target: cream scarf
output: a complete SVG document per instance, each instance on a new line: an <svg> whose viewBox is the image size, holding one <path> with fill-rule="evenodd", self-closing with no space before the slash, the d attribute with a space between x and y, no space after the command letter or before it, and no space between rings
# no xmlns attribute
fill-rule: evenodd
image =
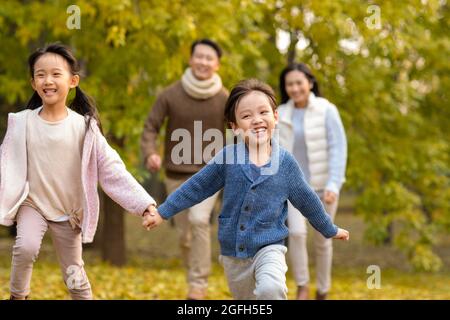
<svg viewBox="0 0 450 320"><path fill-rule="evenodd" d="M222 82L220 77L216 72L211 79L203 80L198 80L193 74L191 68L187 68L184 73L181 79L182 86L188 95L194 98L203 100L211 97L217 94L222 88Z"/></svg>

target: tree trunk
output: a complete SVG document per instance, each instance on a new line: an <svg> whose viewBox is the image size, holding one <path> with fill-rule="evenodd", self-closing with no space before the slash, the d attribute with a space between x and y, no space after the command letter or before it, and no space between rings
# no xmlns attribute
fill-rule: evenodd
<svg viewBox="0 0 450 320"><path fill-rule="evenodd" d="M387 229L387 237L384 239L383 244L386 245L392 245L393 243L394 233L393 224L392 222L388 224ZM385 215L389 214L385 211L384 214Z"/></svg>
<svg viewBox="0 0 450 320"><path fill-rule="evenodd" d="M298 34L298 30L294 30L290 32L290 42L287 55L287 61L288 65L290 65L295 62L296 54L296 46L299 40Z"/></svg>
<svg viewBox="0 0 450 320"><path fill-rule="evenodd" d="M102 193L103 197L103 210L102 243L102 259L116 266L123 266L126 262L125 235L124 210L104 193Z"/></svg>

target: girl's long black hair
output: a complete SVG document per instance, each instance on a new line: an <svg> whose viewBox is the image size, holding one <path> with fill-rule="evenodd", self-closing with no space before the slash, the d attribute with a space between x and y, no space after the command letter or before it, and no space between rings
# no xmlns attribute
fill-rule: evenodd
<svg viewBox="0 0 450 320"><path fill-rule="evenodd" d="M37 49L36 51L29 56L28 61L31 77L34 78L34 67L37 60L43 55L47 53L54 53L64 58L67 62L73 75L80 75L81 68L77 60L73 54L70 48L62 44L54 43L46 46L46 47ZM87 127L89 128L90 120L95 119L102 132L102 128L95 102L92 98L83 92L78 85L75 89L75 98L69 103L69 108L84 116L88 115ZM35 109L42 106L42 99L35 90L26 107L28 109Z"/></svg>
<svg viewBox="0 0 450 320"><path fill-rule="evenodd" d="M283 69L280 75L279 84L280 85L281 103L284 104L290 99L286 91L286 87L285 80L287 74L292 71L299 71L303 73L307 78L312 85L312 89L311 90L316 96L321 97L321 94L319 89L319 85L316 78L310 69L306 64L302 63L292 63Z"/></svg>

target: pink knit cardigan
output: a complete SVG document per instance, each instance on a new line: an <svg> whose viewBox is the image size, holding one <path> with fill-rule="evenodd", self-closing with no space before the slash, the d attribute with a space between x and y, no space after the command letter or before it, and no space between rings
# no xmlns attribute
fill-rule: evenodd
<svg viewBox="0 0 450 320"><path fill-rule="evenodd" d="M98 181L107 195L130 213L140 216L152 204L157 204L154 200L126 169L125 165L116 151L110 147L105 138L101 133L95 120L91 119L89 128L86 133L83 147L81 176L83 191L83 216L81 225L82 233L82 242L87 243L92 242L97 228L99 215L99 197L97 187ZM0 147L0 224L8 226L13 224L19 207L26 198L29 192L29 186L27 179L26 122L30 110L26 110L16 113L9 113L8 118L8 128L3 143Z"/></svg>

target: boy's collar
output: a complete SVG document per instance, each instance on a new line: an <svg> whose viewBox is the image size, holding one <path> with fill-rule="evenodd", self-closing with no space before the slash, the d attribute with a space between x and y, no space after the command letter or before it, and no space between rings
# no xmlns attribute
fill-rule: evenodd
<svg viewBox="0 0 450 320"><path fill-rule="evenodd" d="M278 172L281 161L281 155L279 143L276 138L272 137L271 142L272 149L269 161L270 165L268 166L265 165L261 167L260 166L261 174L255 182L254 180L254 185L261 183L271 176ZM249 151L244 141L240 141L236 146L237 156L236 154L235 160L237 160L246 177L253 182L253 175L252 175L249 157ZM244 152L245 156L243 164L242 162L242 155L239 155L239 152Z"/></svg>

